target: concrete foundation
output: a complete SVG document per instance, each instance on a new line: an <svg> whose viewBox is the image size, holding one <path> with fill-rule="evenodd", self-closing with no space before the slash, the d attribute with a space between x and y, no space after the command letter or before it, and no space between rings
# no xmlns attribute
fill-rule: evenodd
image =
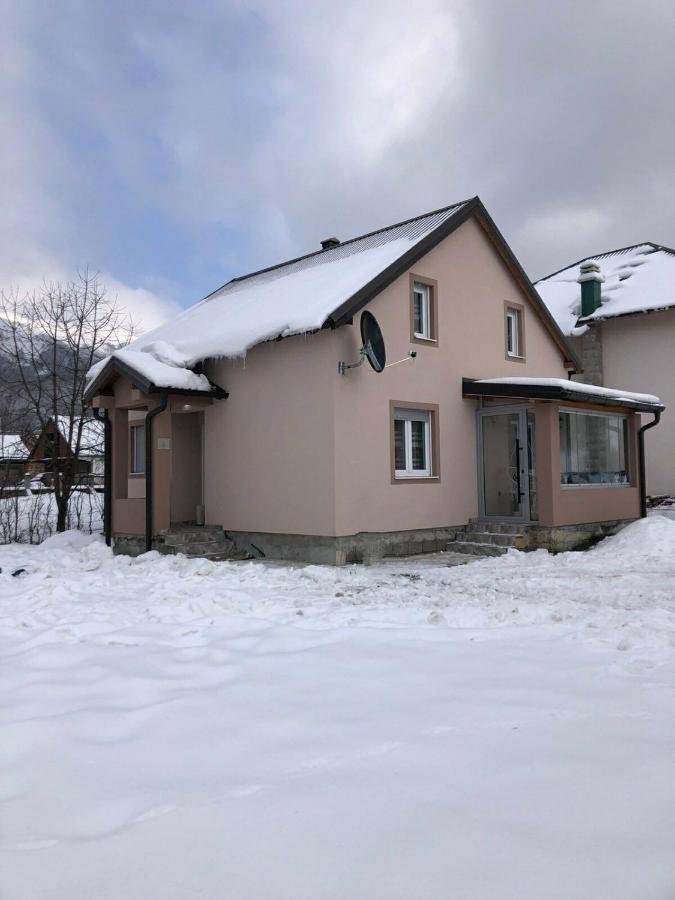
<svg viewBox="0 0 675 900"><path fill-rule="evenodd" d="M601 522L563 526L485 522L439 528L380 533L362 533L340 537L228 531L224 533L235 546L226 558L254 558L276 560L285 560L324 565L342 565L354 563L371 564L384 558L439 552L445 550L467 531L482 529L495 540L485 540L483 544L493 544L501 549L507 534L515 538L507 544L523 550L547 549L552 552L585 549L600 539L619 531L632 520L610 520ZM145 541L141 535L115 534L113 538L113 553L135 556L145 552ZM164 553L185 550L181 547L166 547L164 535L159 535L153 542L153 549Z"/></svg>
<svg viewBox="0 0 675 900"><path fill-rule="evenodd" d="M348 536L335 537L311 535L295 535L228 531L238 550L259 558L280 559L331 565L343 565L351 563L369 563L391 556L402 556L442 551L463 526L450 526L439 528L380 533L365 532Z"/></svg>
<svg viewBox="0 0 675 900"><path fill-rule="evenodd" d="M531 550L543 548L553 552L559 552L575 550L584 550L602 538L617 533L635 519L624 519L591 523L562 526L543 526L535 525L523 526L522 530L524 539L522 549Z"/></svg>
<svg viewBox="0 0 675 900"><path fill-rule="evenodd" d="M144 536L135 534L116 533L112 535L112 547L114 555L126 555L134 557L139 555L145 552L145 540Z"/></svg>

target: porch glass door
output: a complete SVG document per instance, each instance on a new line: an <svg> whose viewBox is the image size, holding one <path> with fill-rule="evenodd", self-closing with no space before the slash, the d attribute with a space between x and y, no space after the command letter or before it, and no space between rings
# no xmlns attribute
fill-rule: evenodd
<svg viewBox="0 0 675 900"><path fill-rule="evenodd" d="M482 470L482 515L486 517L526 520L529 516L529 493L530 467L527 461L528 435L526 410L522 408L507 410L479 411L479 430Z"/></svg>

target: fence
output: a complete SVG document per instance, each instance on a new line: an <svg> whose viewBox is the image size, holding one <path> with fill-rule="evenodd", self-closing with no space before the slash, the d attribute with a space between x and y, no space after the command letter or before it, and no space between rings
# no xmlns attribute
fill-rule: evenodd
<svg viewBox="0 0 675 900"><path fill-rule="evenodd" d="M0 545L14 542L38 544L56 532L57 508L53 492L39 492L0 498ZM89 533L101 532L103 527L103 494L90 490L75 490L70 499L66 527Z"/></svg>

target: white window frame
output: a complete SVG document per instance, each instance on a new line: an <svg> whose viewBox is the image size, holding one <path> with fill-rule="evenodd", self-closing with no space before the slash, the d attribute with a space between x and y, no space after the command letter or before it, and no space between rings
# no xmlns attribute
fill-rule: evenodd
<svg viewBox="0 0 675 900"><path fill-rule="evenodd" d="M130 432L129 440L130 446L129 474L134 475L146 475L145 469L146 461L144 452L143 456L143 469L138 469L136 437L136 429L141 429L142 433L143 447L145 440L145 423L141 422L136 424L130 424L129 428Z"/></svg>
<svg viewBox="0 0 675 900"><path fill-rule="evenodd" d="M418 410L402 408L394 408L393 421L404 421L404 437L405 469L395 469L395 477L403 479L408 478L433 478L432 439L431 425L432 419L431 410ZM424 447L425 465L423 469L414 469L412 457L412 421L424 422ZM395 423L394 425L394 440L395 438Z"/></svg>
<svg viewBox="0 0 675 900"><path fill-rule="evenodd" d="M413 282L413 304L415 299L415 294L421 294L421 318L422 332L414 331L413 332L415 338L431 341L433 340L431 332L431 296L432 286L420 282ZM414 305L413 307L413 330L414 328Z"/></svg>
<svg viewBox="0 0 675 900"><path fill-rule="evenodd" d="M522 326L522 312L518 308L512 307L507 307L506 314L506 345L507 355L511 357L522 358L520 343L520 337Z"/></svg>

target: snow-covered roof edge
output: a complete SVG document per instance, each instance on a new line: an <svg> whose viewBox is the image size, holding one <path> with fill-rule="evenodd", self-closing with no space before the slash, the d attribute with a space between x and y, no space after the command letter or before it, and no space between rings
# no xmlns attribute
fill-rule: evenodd
<svg viewBox="0 0 675 900"><path fill-rule="evenodd" d="M0 433L0 460L23 459L27 459L29 455L29 449L19 434Z"/></svg>
<svg viewBox="0 0 675 900"><path fill-rule="evenodd" d="M463 394L474 395L528 398L537 399L555 399L571 402L588 402L593 401L602 405L612 405L621 406L641 411L663 411L665 406L658 396L615 389L558 378L523 377L500 377L489 379L463 379Z"/></svg>
<svg viewBox="0 0 675 900"><path fill-rule="evenodd" d="M539 278L532 282L536 285L553 278L569 269L578 268L585 262L598 261L617 255L630 252L639 248L649 246L653 248L657 251L662 251L675 256L675 249L652 241L644 241L623 247L604 251L598 254L591 254L564 266L557 270Z"/></svg>
<svg viewBox="0 0 675 900"><path fill-rule="evenodd" d="M122 375L128 375L146 394L166 390L183 393L202 394L220 398L228 396L224 390L209 380L206 375L196 373L186 366L182 360L176 358L174 348L159 341L141 350L135 350L124 348L117 350L93 366L87 374L87 388L85 392L85 401L89 401L109 375L114 371Z"/></svg>
<svg viewBox="0 0 675 900"><path fill-rule="evenodd" d="M592 322L675 309L675 249L655 242L647 241L585 257L535 281L535 287L566 336L578 336L584 333ZM591 261L599 264L602 284L600 306L588 316L581 317L581 291L579 285L580 268Z"/></svg>
<svg viewBox="0 0 675 900"><path fill-rule="evenodd" d="M199 377L189 368L207 359L242 356L259 342L346 324L377 295L471 217L476 220L531 303L569 366L580 372L582 364L478 197L473 198L351 239L340 244L235 279L125 349L112 355L112 359L156 388L184 390L208 389L205 384L198 388L193 381ZM91 399L109 362L103 361L90 370L87 397ZM334 267L347 257L349 269ZM383 243L375 238L392 232ZM288 283L278 287L278 279ZM163 366L153 366L152 358Z"/></svg>

